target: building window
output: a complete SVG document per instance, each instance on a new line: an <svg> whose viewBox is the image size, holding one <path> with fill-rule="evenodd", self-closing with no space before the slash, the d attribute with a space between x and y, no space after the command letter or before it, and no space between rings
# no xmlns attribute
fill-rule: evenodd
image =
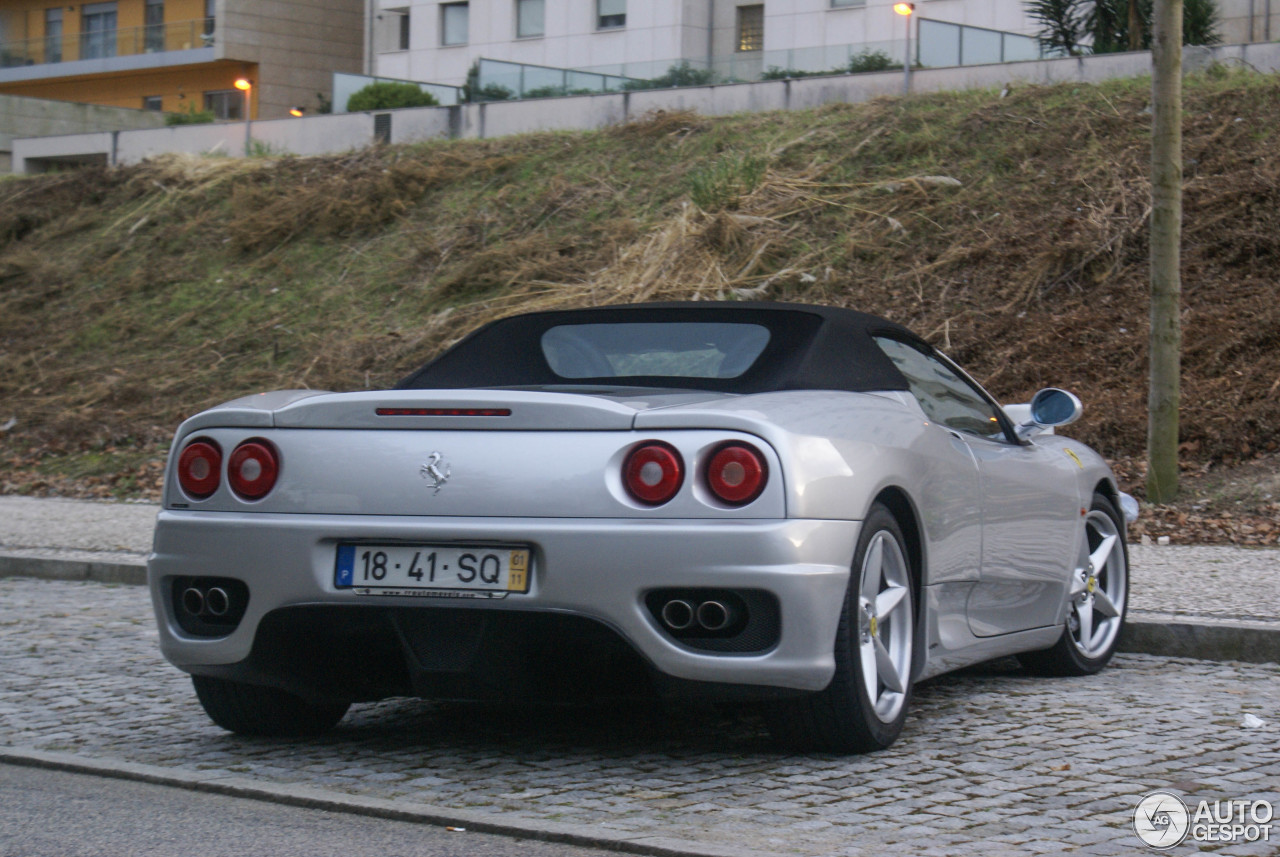
<svg viewBox="0 0 1280 857"><path fill-rule="evenodd" d="M545 0L516 0L516 15L517 21L516 34L518 38L539 37L545 35Z"/></svg>
<svg viewBox="0 0 1280 857"><path fill-rule="evenodd" d="M737 52L759 51L763 49L764 21L764 5L753 5L751 6L738 6L737 11Z"/></svg>
<svg viewBox="0 0 1280 857"><path fill-rule="evenodd" d="M116 2L87 4L82 7L81 36L81 59L116 57L117 21Z"/></svg>
<svg viewBox="0 0 1280 857"><path fill-rule="evenodd" d="M63 58L62 38L63 28L62 7L46 9L45 16L45 62L54 63L61 62Z"/></svg>
<svg viewBox="0 0 1280 857"><path fill-rule="evenodd" d="M866 3L866 0L831 0L831 7L834 8L861 7L865 7Z"/></svg>
<svg viewBox="0 0 1280 857"><path fill-rule="evenodd" d="M410 44L410 14L407 10L401 13L399 21L398 42L398 46L399 50L404 51L409 50Z"/></svg>
<svg viewBox="0 0 1280 857"><path fill-rule="evenodd" d="M230 90L210 91L204 92L204 109L213 113L216 119L231 120L241 120L243 116L244 95L240 90L232 89Z"/></svg>
<svg viewBox="0 0 1280 857"><path fill-rule="evenodd" d="M469 3L465 2L458 3L441 4L442 22L442 32L441 44L445 46L467 44L469 36Z"/></svg>
<svg viewBox="0 0 1280 857"><path fill-rule="evenodd" d="M163 0L146 0L144 16L145 30L145 52L151 52L165 51L164 8Z"/></svg>
<svg viewBox="0 0 1280 857"><path fill-rule="evenodd" d="M159 112L163 110L162 96L144 96L142 99L142 109Z"/></svg>
<svg viewBox="0 0 1280 857"><path fill-rule="evenodd" d="M216 26L216 0L205 0L205 15L202 33L202 39L206 46L213 43Z"/></svg>
<svg viewBox="0 0 1280 857"><path fill-rule="evenodd" d="M597 0L598 28L603 29L624 27L626 23L626 0Z"/></svg>

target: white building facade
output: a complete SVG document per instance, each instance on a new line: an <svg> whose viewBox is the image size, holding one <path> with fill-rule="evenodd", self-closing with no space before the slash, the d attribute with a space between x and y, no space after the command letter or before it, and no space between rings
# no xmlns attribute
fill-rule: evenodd
<svg viewBox="0 0 1280 857"><path fill-rule="evenodd" d="M693 67L718 69L723 77L747 77L771 66L819 70L845 64L850 53L880 51L900 61L905 47L907 21L895 12L891 0L557 0L372 0L369 75L461 85L472 63L481 58L649 78L687 60ZM1019 0L915 0L916 17L1028 35L1036 30Z"/></svg>
<svg viewBox="0 0 1280 857"><path fill-rule="evenodd" d="M907 48L907 20L894 11L894 0L368 0L367 75L461 86L471 65L481 58L650 79L685 61L695 68L716 70L719 80L752 79L770 67L815 71L836 69L861 52L881 52L900 62ZM1037 25L1026 13L1024 0L913 0L911 57L930 67L1035 58ZM1220 31L1224 44L1280 39L1280 0L1218 0Z"/></svg>

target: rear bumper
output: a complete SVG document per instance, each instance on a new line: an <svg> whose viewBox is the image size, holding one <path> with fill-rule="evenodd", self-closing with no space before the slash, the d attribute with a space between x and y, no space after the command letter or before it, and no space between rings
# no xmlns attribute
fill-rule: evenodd
<svg viewBox="0 0 1280 857"><path fill-rule="evenodd" d="M244 681L256 678L248 661L264 617L294 608L377 607L396 611L431 610L530 611L589 619L610 629L660 674L692 681L813 691L827 686L834 671L833 646L860 523L821 520L689 521L619 519L443 518L396 516L294 515L165 510L160 514L148 574L164 655L182 670L236 677L238 664L244 664ZM354 540L400 542L527 545L533 549L530 592L495 600L476 601L435 598L364 596L334 586L336 543ZM777 645L765 652L746 655L696 651L668 636L644 604L645 593L662 587L707 587L764 590L778 598L781 629ZM212 640L186 634L177 624L172 594L172 578L190 576L232 577L244 581L250 593L244 618L230 635Z"/></svg>

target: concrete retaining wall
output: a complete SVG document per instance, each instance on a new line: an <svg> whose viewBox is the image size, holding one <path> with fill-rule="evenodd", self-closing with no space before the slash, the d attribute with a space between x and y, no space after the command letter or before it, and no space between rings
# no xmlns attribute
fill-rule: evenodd
<svg viewBox="0 0 1280 857"><path fill-rule="evenodd" d="M87 132L163 127L163 117L155 112L0 94L0 171L9 171L13 139L52 135L76 135Z"/></svg>
<svg viewBox="0 0 1280 857"><path fill-rule="evenodd" d="M368 145L372 140L374 122L371 114L344 114L316 117L312 119L286 119L253 122L249 129L252 140L260 150L282 154L312 155L343 151ZM246 126L242 123L223 123L219 124L179 126L148 132L120 133L116 163L122 164L135 163L153 155L171 152L240 156L244 154L246 145Z"/></svg>
<svg viewBox="0 0 1280 857"><path fill-rule="evenodd" d="M479 105L468 105L463 108L465 117L461 137L496 137L532 131L594 129L626 121L626 94L608 92L608 94L487 103Z"/></svg>
<svg viewBox="0 0 1280 857"><path fill-rule="evenodd" d="M489 138L533 131L591 129L624 122L655 110L693 110L706 116L812 107L830 103L855 103L904 91L901 71L856 75L838 75L791 80L607 94L325 116L257 122L251 128L252 138L273 153L313 154L336 153L366 146L382 139L398 144L441 138ZM40 137L14 140L13 172L37 172L52 159L79 156L119 164L134 163L152 155L168 152L242 154L245 150L245 127L241 122L93 135ZM1150 74L1151 58L1148 51L978 66L916 70L911 76L911 91L926 92L998 87L1010 83L1091 82ZM1269 72L1280 71L1280 42L1184 49L1184 70L1193 71L1215 62Z"/></svg>
<svg viewBox="0 0 1280 857"><path fill-rule="evenodd" d="M446 107L444 108L416 108L391 111L391 142L397 144L460 136L452 131L462 111L462 107ZM366 116L372 129L373 123L372 114L356 114Z"/></svg>

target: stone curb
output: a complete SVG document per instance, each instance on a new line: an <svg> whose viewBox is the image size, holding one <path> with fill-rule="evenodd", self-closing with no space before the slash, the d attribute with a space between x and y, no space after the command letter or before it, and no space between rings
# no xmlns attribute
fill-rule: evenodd
<svg viewBox="0 0 1280 857"><path fill-rule="evenodd" d="M1127 621L1118 647L1118 651L1207 660L1224 660L1257 663L1280 663L1280 624L1272 625L1256 622L1205 618L1200 621L1189 621L1183 616L1140 617L1131 615ZM52 580L86 581L138 585L146 585L146 565L138 562L117 562L39 557L0 553L0 577L18 576Z"/></svg>
<svg viewBox="0 0 1280 857"><path fill-rule="evenodd" d="M1118 651L1174 657L1259 663L1280 663L1280 626L1245 621L1197 622L1186 621L1185 617L1172 617L1163 621L1132 619L1126 620Z"/></svg>
<svg viewBox="0 0 1280 857"><path fill-rule="evenodd" d="M26 556L18 554L0 554L0 577L28 577L50 580L83 581L137 585L146 585L146 567L144 563L130 562L92 561L84 560Z"/></svg>
<svg viewBox="0 0 1280 857"><path fill-rule="evenodd" d="M775 857L765 852L715 846L662 837L630 835L589 826L528 819L500 822L493 814L333 792L306 786L257 782L241 777L177 767L170 768L119 761L96 760L73 755L16 747L0 747L0 763L148 783L280 804L406 822L462 828L468 831L575 845L655 857Z"/></svg>

